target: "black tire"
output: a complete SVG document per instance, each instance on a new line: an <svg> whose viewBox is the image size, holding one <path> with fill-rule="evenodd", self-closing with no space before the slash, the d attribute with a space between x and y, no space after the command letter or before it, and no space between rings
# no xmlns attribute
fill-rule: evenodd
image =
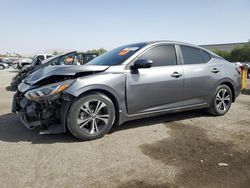
<svg viewBox="0 0 250 188"><path fill-rule="evenodd" d="M209 113L215 116L221 116L227 113L229 110L231 106L232 100L232 92L230 88L226 85L221 85L217 87L214 95L211 102L210 108L208 110ZM224 91L226 91L226 94L225 92L224 97L222 97ZM227 100L223 100L223 98L225 99ZM221 99L219 98L220 96L221 98Z"/></svg>
<svg viewBox="0 0 250 188"><path fill-rule="evenodd" d="M103 137L112 127L115 121L115 108L113 103L112 100L105 95L101 93L90 93L88 94L83 96L74 101L69 110L67 117L67 126L70 132L77 138L84 141L97 139ZM99 114L93 111L97 111L99 102L102 103L103 107L101 108L100 106L100 112L105 113L103 114ZM97 118L103 116L104 117L105 115L109 117L104 121ZM92 115L88 114L89 110L85 109L90 109ZM84 123L80 123L79 125L79 121L84 121ZM90 119L91 120L87 121L86 120L90 118ZM94 130L94 134L93 131L93 127L95 127ZM90 108L85 108L87 106ZM92 122L94 122L95 120L96 124ZM84 105L87 104L89 105ZM96 103L96 108L95 106ZM95 115L92 114L94 113ZM103 119L105 118L100 118Z"/></svg>
<svg viewBox="0 0 250 188"><path fill-rule="evenodd" d="M6 68L2 65L0 65L0 70L4 70Z"/></svg>

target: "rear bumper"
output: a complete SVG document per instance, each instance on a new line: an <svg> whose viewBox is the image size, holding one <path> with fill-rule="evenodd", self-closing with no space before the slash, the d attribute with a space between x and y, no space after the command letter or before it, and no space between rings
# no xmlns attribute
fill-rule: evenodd
<svg viewBox="0 0 250 188"><path fill-rule="evenodd" d="M236 90L235 93L235 98L236 98L240 95L241 91L242 90Z"/></svg>
<svg viewBox="0 0 250 188"><path fill-rule="evenodd" d="M239 76L235 79L234 89L235 97L235 99L240 95L242 86L242 78L243 77Z"/></svg>

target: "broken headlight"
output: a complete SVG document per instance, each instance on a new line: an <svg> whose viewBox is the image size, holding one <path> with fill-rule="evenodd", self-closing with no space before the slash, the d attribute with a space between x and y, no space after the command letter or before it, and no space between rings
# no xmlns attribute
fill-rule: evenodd
<svg viewBox="0 0 250 188"><path fill-rule="evenodd" d="M30 100L42 100L48 98L53 99L57 98L60 94L60 93L69 87L74 81L75 80L68 80L66 81L60 82L44 86L37 89L32 90L28 91L25 93L25 97Z"/></svg>

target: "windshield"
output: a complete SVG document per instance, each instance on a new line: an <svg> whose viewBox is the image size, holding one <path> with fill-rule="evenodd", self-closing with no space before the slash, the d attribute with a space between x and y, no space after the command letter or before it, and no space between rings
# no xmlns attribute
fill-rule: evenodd
<svg viewBox="0 0 250 188"><path fill-rule="evenodd" d="M108 66L119 65L121 64L132 55L140 49L146 45L146 43L137 43L139 44L134 44L122 46L114 49L92 60L85 65L104 65Z"/></svg>

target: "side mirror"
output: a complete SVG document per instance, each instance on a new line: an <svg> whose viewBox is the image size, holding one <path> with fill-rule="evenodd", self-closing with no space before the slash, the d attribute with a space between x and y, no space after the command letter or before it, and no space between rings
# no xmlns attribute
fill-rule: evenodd
<svg viewBox="0 0 250 188"><path fill-rule="evenodd" d="M139 59L135 61L133 66L131 67L134 69L146 68L150 68L152 66L153 62L152 60L148 59Z"/></svg>

